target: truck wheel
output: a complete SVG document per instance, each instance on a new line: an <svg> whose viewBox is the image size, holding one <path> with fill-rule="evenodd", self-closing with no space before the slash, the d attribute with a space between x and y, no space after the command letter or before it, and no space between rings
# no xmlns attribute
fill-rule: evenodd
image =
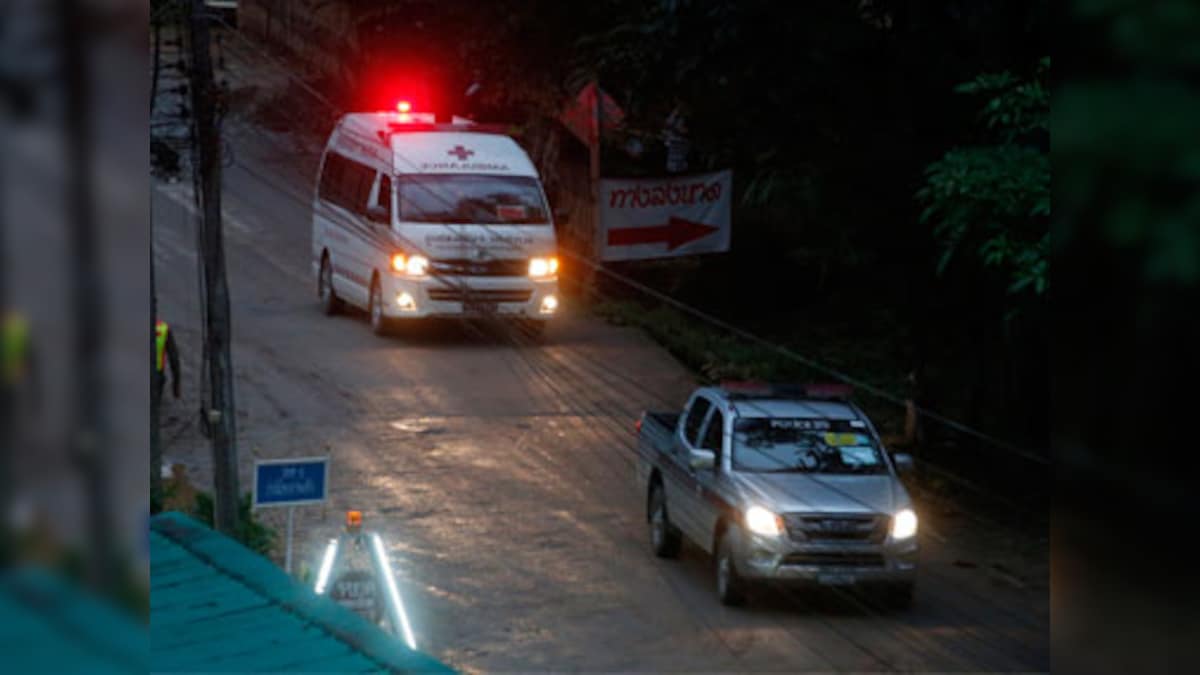
<svg viewBox="0 0 1200 675"><path fill-rule="evenodd" d="M681 546L681 532L671 524L668 515L665 494L660 484L656 483L651 489L650 502L650 533L652 548L656 556L664 558L674 558L678 556Z"/></svg>
<svg viewBox="0 0 1200 675"><path fill-rule="evenodd" d="M888 607L895 609L904 610L909 609L913 606L914 598L915 585L912 581L890 584L884 591L884 599Z"/></svg>
<svg viewBox="0 0 1200 675"><path fill-rule="evenodd" d="M732 536L727 532L719 541L715 566L718 598L723 605L730 606L739 606L744 604L746 599L746 584L737 571L733 555Z"/></svg>
<svg viewBox="0 0 1200 675"><path fill-rule="evenodd" d="M372 284L370 289L369 308L370 323L372 331L379 336L386 336L390 334L392 325L390 320L383 313L383 302L380 284L377 278L372 280Z"/></svg>
<svg viewBox="0 0 1200 675"><path fill-rule="evenodd" d="M323 313L328 316L336 315L341 309L343 304L333 288L332 269L328 255L323 255L321 261L318 282L318 293Z"/></svg>

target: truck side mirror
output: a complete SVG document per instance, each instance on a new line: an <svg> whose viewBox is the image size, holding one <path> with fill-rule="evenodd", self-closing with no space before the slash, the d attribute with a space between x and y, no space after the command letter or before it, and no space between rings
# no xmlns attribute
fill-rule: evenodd
<svg viewBox="0 0 1200 675"><path fill-rule="evenodd" d="M914 459L910 454L904 453L893 453L893 459L898 473L904 474L908 474L912 473L915 467Z"/></svg>
<svg viewBox="0 0 1200 675"><path fill-rule="evenodd" d="M711 470L715 464L715 453L709 450L690 450L690 454L689 463L692 468L698 470Z"/></svg>

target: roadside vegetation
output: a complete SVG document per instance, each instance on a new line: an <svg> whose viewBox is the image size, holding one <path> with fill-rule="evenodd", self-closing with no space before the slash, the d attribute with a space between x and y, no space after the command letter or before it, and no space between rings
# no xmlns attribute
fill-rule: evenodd
<svg viewBox="0 0 1200 675"><path fill-rule="evenodd" d="M163 496L163 510L180 512L208 526L213 527L214 502L211 492L196 489L191 485L181 467L175 469L175 475L164 481ZM252 496L247 491L239 501L238 530L233 538L259 555L270 556L278 536L276 530L258 519L252 507Z"/></svg>

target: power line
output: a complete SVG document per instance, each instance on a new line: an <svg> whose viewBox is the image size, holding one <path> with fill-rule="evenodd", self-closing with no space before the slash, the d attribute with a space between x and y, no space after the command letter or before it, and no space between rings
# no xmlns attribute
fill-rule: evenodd
<svg viewBox="0 0 1200 675"><path fill-rule="evenodd" d="M682 302L644 284L607 268L601 264L573 252L564 250L567 255L623 283L708 323L775 352L815 370L870 393L880 398L901 406L906 405L906 401L866 382L802 355L786 347L774 343ZM1038 464L1049 465L1049 460L993 436L969 427L925 408L915 407L918 413L986 443Z"/></svg>

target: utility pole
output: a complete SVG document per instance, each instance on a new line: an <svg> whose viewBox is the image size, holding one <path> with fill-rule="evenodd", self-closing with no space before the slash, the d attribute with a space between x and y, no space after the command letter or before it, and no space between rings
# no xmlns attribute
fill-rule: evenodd
<svg viewBox="0 0 1200 675"><path fill-rule="evenodd" d="M205 353L209 366L211 400L206 413L212 444L214 484L214 524L217 531L233 536L238 524L238 470L231 344L231 310L225 269L222 231L220 145L216 120L215 102L217 98L211 62L209 24L203 0L192 0L190 21L192 58L191 83L195 128L196 169L199 173L202 210L202 232L207 330Z"/></svg>
<svg viewBox="0 0 1200 675"><path fill-rule="evenodd" d="M602 103L598 78L591 83L592 93L591 130L589 137L589 174L591 189L592 215L592 236L591 251L593 260L598 264L603 250L603 230L601 221L600 186ZM584 298L586 303L591 292L596 290L597 276L596 269L589 265L585 275L585 283Z"/></svg>
<svg viewBox="0 0 1200 675"><path fill-rule="evenodd" d="M71 441L73 456L83 475L87 507L89 545L92 557L88 567L90 580L99 588L111 588L116 576L109 490L110 462L105 411L103 346L106 333L105 314L101 306L101 289L95 231L93 190L91 181L93 140L90 133L88 107L91 103L86 45L90 33L83 7L78 0L59 0L56 7L60 15L64 53L66 165L70 168L66 194L69 235L72 245L71 312L74 318L74 386L76 397L74 432Z"/></svg>

